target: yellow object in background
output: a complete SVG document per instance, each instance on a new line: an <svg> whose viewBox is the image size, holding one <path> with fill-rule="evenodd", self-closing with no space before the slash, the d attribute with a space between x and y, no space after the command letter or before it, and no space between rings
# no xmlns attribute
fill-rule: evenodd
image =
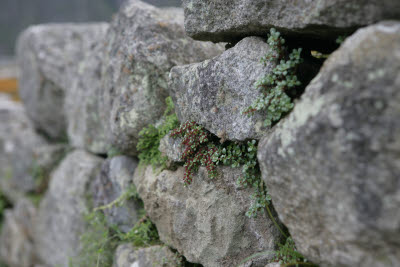
<svg viewBox="0 0 400 267"><path fill-rule="evenodd" d="M11 78L1 79L0 77L0 93L5 93L11 95L14 100L19 101L18 88L18 82L16 78Z"/></svg>

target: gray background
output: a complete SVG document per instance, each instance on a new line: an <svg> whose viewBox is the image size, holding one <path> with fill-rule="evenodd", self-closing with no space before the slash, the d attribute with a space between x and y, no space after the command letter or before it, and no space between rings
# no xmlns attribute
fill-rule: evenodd
<svg viewBox="0 0 400 267"><path fill-rule="evenodd" d="M116 12L121 4L125 0L0 0L0 59L4 59L13 56L14 52L15 41L20 31L32 24L46 23L51 22L76 22L99 21L110 21L112 14ZM141 0L158 6L180 6L181 0Z"/></svg>

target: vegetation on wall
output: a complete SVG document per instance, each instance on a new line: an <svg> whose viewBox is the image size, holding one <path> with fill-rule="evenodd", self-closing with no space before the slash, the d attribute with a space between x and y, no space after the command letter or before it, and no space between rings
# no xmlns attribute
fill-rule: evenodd
<svg viewBox="0 0 400 267"><path fill-rule="evenodd" d="M294 106L288 92L294 90L302 84L296 75L298 67L302 62L301 53L302 49L300 48L292 50L290 54L287 55L287 47L285 47L285 41L281 36L279 32L272 28L268 37L268 44L271 49L260 61L266 66L272 62L276 62L276 65L269 74L259 79L254 85L262 92L262 96L257 99L253 104L243 112L250 115L257 111L264 110L268 111L264 122L267 127L280 120L282 116L290 111Z"/></svg>
<svg viewBox="0 0 400 267"><path fill-rule="evenodd" d="M155 226L146 215L143 215L141 219L137 222L131 230L126 233L121 232L117 226L109 226L105 217L103 210L116 206L120 206L124 204L126 200L138 198L136 190L131 188L114 201L101 207L95 209L91 212L83 216L87 226L86 230L80 237L80 242L82 246L78 256L73 259L70 259L70 267L91 267L95 266L110 267L112 266L114 252L118 245L122 243L130 243L135 247L145 247L157 244L160 244L157 230ZM144 214L144 211L139 213Z"/></svg>
<svg viewBox="0 0 400 267"><path fill-rule="evenodd" d="M185 185L190 185L193 178L193 174L197 172L200 166L206 167L209 178L213 179L218 175L216 167L219 165L228 166L235 168L242 167L243 175L237 179L237 183L245 187L252 187L254 190L252 205L246 215L249 217L255 217L257 213L270 204L270 197L262 180L260 171L257 160L257 142L253 140L246 143L232 142L228 141L221 144L216 136L213 135L202 126L193 122L187 122L171 132L171 137L176 138L181 136L184 149L182 156L184 163L184 181Z"/></svg>
<svg viewBox="0 0 400 267"><path fill-rule="evenodd" d="M154 168L159 167L164 168L166 167L167 157L161 155L161 153L159 150L160 140L173 129L179 126L179 122L177 117L174 111L174 105L172 101L171 97L167 97L165 101L166 101L166 109L162 118L162 122L157 126L149 125L141 130L139 134L140 138L138 143L137 148L139 152L139 158L141 163L147 164L151 164Z"/></svg>

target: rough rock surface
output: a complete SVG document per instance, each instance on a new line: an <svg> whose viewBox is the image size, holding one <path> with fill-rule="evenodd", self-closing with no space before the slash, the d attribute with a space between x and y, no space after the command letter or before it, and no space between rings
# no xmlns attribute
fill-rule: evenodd
<svg viewBox="0 0 400 267"><path fill-rule="evenodd" d="M174 267L179 266L180 260L168 247L164 246L151 246L153 247L135 249L131 244L123 244L118 246L115 255L113 267L151 267L155 266L160 267Z"/></svg>
<svg viewBox="0 0 400 267"><path fill-rule="evenodd" d="M6 98L2 97L0 101L0 185L4 194L14 203L21 195L38 190L38 186L44 186L46 185L37 183L46 181L38 181L39 177L37 172L40 171L40 175L45 178L57 163L57 159L61 157L65 148L63 145L52 145L47 143L44 138L40 136L35 132L31 123L27 117L21 104Z"/></svg>
<svg viewBox="0 0 400 267"><path fill-rule="evenodd" d="M121 205L113 205L109 208L103 210L107 221L111 227L111 225L117 225L121 231L128 232L139 219L138 211L141 207L140 203L132 199L126 199L126 193L135 190L133 182L133 175L138 163L136 159L124 156L117 156L107 160L102 164L101 172L97 177L93 185L93 198L94 206L97 207L107 205L116 201L122 201Z"/></svg>
<svg viewBox="0 0 400 267"><path fill-rule="evenodd" d="M387 19L400 19L400 2L391 0L359 0L355 1L339 0L302 0L296 1L288 0L182 0L185 13L185 28L188 35L195 39L219 42L227 42L239 40L246 36L265 36L273 26L283 33L293 35L300 38L305 36L318 39L329 39L334 40L340 35L352 33L353 29Z"/></svg>
<svg viewBox="0 0 400 267"><path fill-rule="evenodd" d="M4 216L4 221L2 225L0 239L0 258L11 267L31 267L36 262L34 245L32 241L33 239L32 224L36 214L36 209L30 201L26 199L20 199L12 210L6 210Z"/></svg>
<svg viewBox="0 0 400 267"><path fill-rule="evenodd" d="M56 139L62 139L66 137L66 120L64 112L64 101L66 93L70 90L72 81L76 78L76 72L78 68L78 64L84 56L86 51L90 50L97 41L96 36L103 32L104 24L100 23L93 24L52 24L33 26L30 27L22 33L18 40L17 47L17 57L19 66L21 71L19 81L20 95L25 105L28 115L32 120L36 128L40 129L50 137Z"/></svg>
<svg viewBox="0 0 400 267"><path fill-rule="evenodd" d="M272 133L265 137L259 145L258 156L264 179L270 191L274 205L282 222L287 226L300 252L316 263L335 266L400 266L400 215L398 207L400 206L400 75L400 22L385 22L359 30L346 40L339 50L333 53L325 63L319 74L306 89L305 93L290 115L275 128Z"/></svg>
<svg viewBox="0 0 400 267"><path fill-rule="evenodd" d="M168 157L168 159L172 161L173 162L183 162L182 157L184 150L181 143L182 142L182 138L178 137L176 138L172 138L169 133L167 135L163 137L160 141L159 151L160 151L162 155Z"/></svg>
<svg viewBox="0 0 400 267"><path fill-rule="evenodd" d="M236 140L241 141L252 138L260 138L264 132L263 124L266 115L260 112L250 116L241 113L247 108L262 94L254 85L257 80L272 70L274 63L263 66L260 60L270 49L263 39L258 37L248 37L239 42L236 46L226 51L222 54L212 59L199 63L174 67L170 73L169 91L174 101L178 118L182 121L195 121L223 139Z"/></svg>
<svg viewBox="0 0 400 267"><path fill-rule="evenodd" d="M105 65L103 71L103 80L104 86L103 103L104 117L109 118L105 123L110 125L110 137L113 145L126 154L133 155L137 154L136 147L140 130L147 125L156 123L165 110L165 99L168 95L167 88L168 73L173 66L198 62L214 56L222 52L222 47L214 44L194 41L185 35L183 24L183 10L174 8L164 9L156 8L140 1L132 0L125 4L112 22L107 36L109 40L106 50Z"/></svg>
<svg viewBox="0 0 400 267"><path fill-rule="evenodd" d="M194 177L193 182L189 187L185 188L183 182L184 168L180 168L175 172L165 170L159 175L154 174L151 166L145 169L139 168L135 171L134 182L141 197L148 215L157 227L161 241L177 250L185 256L188 261L212 267L217 266L234 266L247 257L258 252L268 250L274 250L280 237L279 231L275 227L267 215L260 213L257 218L249 218L244 215L250 206L250 195L254 192L250 189L237 188L236 179L242 174L241 169L219 168L220 177L212 181L208 178L205 168L200 168L199 173ZM259 266L264 266L268 261Z"/></svg>
<svg viewBox="0 0 400 267"><path fill-rule="evenodd" d="M109 148L106 132L106 127L105 118L101 117L100 106L100 94L102 90L101 73L103 64L106 36L109 24L99 24L96 29L96 33L90 41L92 45L87 49L77 65L77 75L71 81L69 89L65 97L65 114L67 122L67 130L69 142L73 147L84 148L96 154L106 154Z"/></svg>
<svg viewBox="0 0 400 267"><path fill-rule="evenodd" d="M89 183L98 175L103 160L84 151L77 150L71 153L65 158L57 169L53 172L48 191L40 204L37 216L34 222L34 240L37 251L40 258L46 265L53 266L68 267L69 257L76 257L80 248L79 239L80 235L85 229L84 215L88 210L87 198L89 191Z"/></svg>

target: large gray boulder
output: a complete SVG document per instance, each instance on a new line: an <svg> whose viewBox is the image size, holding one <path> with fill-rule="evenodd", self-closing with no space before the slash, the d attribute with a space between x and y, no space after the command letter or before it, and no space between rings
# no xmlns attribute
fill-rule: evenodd
<svg viewBox="0 0 400 267"><path fill-rule="evenodd" d="M217 169L221 175L215 180L208 179L206 169L202 167L194 177L193 183L185 188L183 182L184 170L181 166L176 172L165 170L158 175L153 172L153 168L150 166L146 168L138 168L135 173L134 182L143 201L147 213L151 220L157 227L161 241L177 250L186 257L188 261L212 267L221 266L235 266L247 257L255 253L267 250L274 250L281 237L278 230L266 214L261 213L255 218L247 218L245 214L251 203L250 197L254 191L250 189L239 188L236 184L236 180L242 173L240 168L234 169L225 167ZM265 266L269 259L264 261L253 266Z"/></svg>
<svg viewBox="0 0 400 267"><path fill-rule="evenodd" d="M2 224L0 238L0 258L11 267L32 267L36 263L35 250L33 242L33 222L36 215L36 208L28 199L20 199L12 210L6 210L4 214L4 221Z"/></svg>
<svg viewBox="0 0 400 267"><path fill-rule="evenodd" d="M235 41L247 36L266 36L270 28L274 27L283 33L300 38L305 38L335 40L339 35L348 34L359 27L371 24L386 19L400 19L400 2L395 0L358 0L354 1L342 0L301 0L297 1L287 0L182 0L185 13L185 28L188 35L195 39L219 42L228 42Z"/></svg>
<svg viewBox="0 0 400 267"><path fill-rule="evenodd" d="M236 46L226 51L222 54L212 59L199 63L175 67L170 71L169 92L174 102L177 115L180 121L195 121L222 139L241 141L248 139L259 139L266 130L263 124L265 117L265 112L258 112L252 116L247 115L242 113L258 98L263 94L253 85L257 80L272 71L276 64L272 62L265 66L259 61L270 49L268 45L261 37L248 37L239 42Z"/></svg>
<svg viewBox="0 0 400 267"><path fill-rule="evenodd" d="M119 245L116 250L114 260L113 267L155 267L153 266L162 267L173 267L182 266L182 259L172 252L168 247L164 246L153 246L146 248L141 248L135 249L130 243Z"/></svg>
<svg viewBox="0 0 400 267"><path fill-rule="evenodd" d="M109 119L105 123L109 124L111 142L113 146L126 154L135 155L140 130L149 124L155 124L165 110L165 99L168 95L167 88L168 73L173 66L203 61L222 52L221 46L203 42L194 41L185 35L183 24L183 11L177 8L159 9L137 0L130 0L124 5L111 23L109 32L107 33L108 43L106 48L105 65L103 71L103 81L104 85L103 104L104 117Z"/></svg>
<svg viewBox="0 0 400 267"><path fill-rule="evenodd" d="M300 252L314 262L334 266L400 266L400 260L400 162L400 75L400 22L384 22L360 30L346 40L339 50L333 53L325 63L319 74L306 89L305 93L287 118L276 126L273 131L262 140L258 149L258 157L264 180L268 187L275 207L281 220L288 228Z"/></svg>
<svg viewBox="0 0 400 267"><path fill-rule="evenodd" d="M84 215L88 212L88 203L87 199L89 192L89 183L98 175L103 160L84 151L77 150L71 153L65 158L57 169L53 172L49 188L39 207L38 213L34 223L34 240L36 249L40 259L48 266L53 266L68 267L69 259L76 257L81 247L79 240L81 235L85 229Z"/></svg>
<svg viewBox="0 0 400 267"><path fill-rule="evenodd" d="M108 24L99 24L96 28L96 33L90 41L92 45L89 49L85 50L76 67L77 75L72 78L69 84L68 91L65 96L64 110L67 122L67 130L69 142L73 147L85 149L97 154L106 154L109 148L106 132L106 120L101 116L100 107L100 94L102 90L101 76L101 72L104 61L104 53Z"/></svg>
<svg viewBox="0 0 400 267"><path fill-rule="evenodd" d="M103 33L105 25L101 23L93 24L52 24L32 26L27 29L20 35L17 45L17 54L18 64L21 70L19 82L20 95L25 105L28 115L32 120L35 126L53 139L66 139L66 120L64 110L64 102L65 96L71 88L72 81L76 79L79 62L83 59L86 51L91 50L98 40L97 36Z"/></svg>
<svg viewBox="0 0 400 267"><path fill-rule="evenodd" d="M138 201L132 196L137 191L133 183L133 174L139 162L135 159L124 156L117 156L110 159L105 160L102 165L101 172L94 181L93 186L93 203L95 207L102 207L106 219L110 226L118 226L119 229L124 232L128 232L140 218L138 213L142 207Z"/></svg>
<svg viewBox="0 0 400 267"><path fill-rule="evenodd" d="M46 187L48 175L62 157L65 150L65 145L55 145L47 143L46 140L35 132L33 126L27 117L21 104L13 101L1 95L0 100L0 188L10 201L16 202L22 195L39 191Z"/></svg>

